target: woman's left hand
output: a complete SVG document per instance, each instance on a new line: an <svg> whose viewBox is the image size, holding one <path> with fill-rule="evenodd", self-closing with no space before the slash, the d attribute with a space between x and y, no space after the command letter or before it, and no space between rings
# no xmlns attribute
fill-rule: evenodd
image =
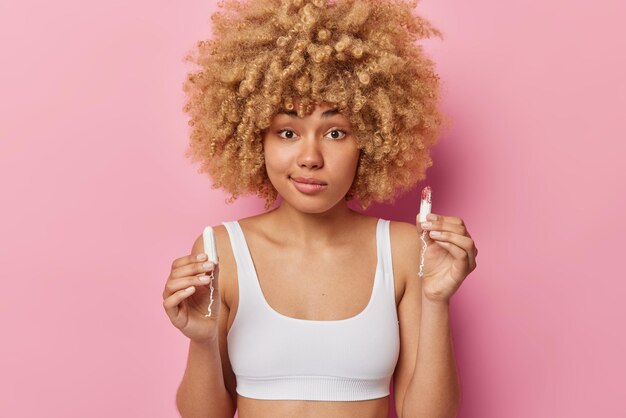
<svg viewBox="0 0 626 418"><path fill-rule="evenodd" d="M427 216L426 222L430 222L432 226L423 226L419 221L419 213L415 220L423 251L422 231L426 232L424 238L427 244L427 249L424 254L424 261L422 283L423 296L433 302L447 304L469 273L476 268L476 258L478 251L462 219L457 217L439 215L432 213ZM437 237L433 232L440 232Z"/></svg>

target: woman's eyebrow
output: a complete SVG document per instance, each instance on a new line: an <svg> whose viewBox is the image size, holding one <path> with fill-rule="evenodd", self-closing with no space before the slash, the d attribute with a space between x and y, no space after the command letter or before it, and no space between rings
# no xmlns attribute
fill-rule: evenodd
<svg viewBox="0 0 626 418"><path fill-rule="evenodd" d="M339 110L337 108L333 108L323 112L321 115L321 118L328 118L333 116L339 114ZM291 117L297 117L297 112L293 110L290 110L282 109L277 113L279 114L283 114L287 115Z"/></svg>

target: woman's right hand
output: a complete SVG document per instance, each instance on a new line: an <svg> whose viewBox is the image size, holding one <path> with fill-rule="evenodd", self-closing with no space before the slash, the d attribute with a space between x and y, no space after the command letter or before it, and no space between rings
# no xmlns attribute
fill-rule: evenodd
<svg viewBox="0 0 626 418"><path fill-rule="evenodd" d="M163 306L172 324L186 336L192 340L203 343L210 342L217 337L218 329L217 318L220 310L219 281L219 266L212 264L204 253L183 256L174 260L163 294ZM211 281L213 286L213 302L211 306L211 317L204 317L209 314L208 307L211 300ZM213 270L213 280L209 278ZM203 257L198 260L197 255ZM206 281L202 281L203 277Z"/></svg>

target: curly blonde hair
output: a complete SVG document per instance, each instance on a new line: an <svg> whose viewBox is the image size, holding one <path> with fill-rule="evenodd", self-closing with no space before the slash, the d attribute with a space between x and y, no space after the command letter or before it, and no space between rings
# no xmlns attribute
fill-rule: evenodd
<svg viewBox="0 0 626 418"><path fill-rule="evenodd" d="M425 172L433 163L428 150L436 142L445 118L437 108L439 96L439 77L434 70L434 64L414 42L418 39L443 36L430 22L412 13L419 0L407 2L400 0L226 0L220 3L221 10L212 15L213 38L199 42L184 58L200 68L188 74L183 84L186 100L183 110L190 115L191 137L185 156L202 165L198 171L208 173L213 180L213 188L222 188L232 195L225 201L230 204L241 195L255 193L266 200L266 210L274 203L277 193L265 171L262 136L274 115L281 109L296 110L300 118L311 113L322 102L335 105L351 123L361 153L355 178L346 199L357 197L363 210L373 202L394 201L396 194L407 190L426 177Z"/></svg>

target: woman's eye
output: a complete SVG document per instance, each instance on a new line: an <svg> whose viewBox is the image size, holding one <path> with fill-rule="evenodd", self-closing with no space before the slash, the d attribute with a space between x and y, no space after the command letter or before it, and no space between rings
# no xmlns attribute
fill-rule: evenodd
<svg viewBox="0 0 626 418"><path fill-rule="evenodd" d="M288 133L292 135L294 134L294 132L290 130L286 129L284 129L277 132L277 134L283 138L288 139L294 138L292 137L294 136L289 136L286 138L283 136L280 135L283 133Z"/></svg>
<svg viewBox="0 0 626 418"><path fill-rule="evenodd" d="M346 136L346 132L342 130L336 129L333 130L329 132L332 134L335 133L340 133L344 135L339 137L333 136L331 137L334 139L341 139L345 137Z"/></svg>

